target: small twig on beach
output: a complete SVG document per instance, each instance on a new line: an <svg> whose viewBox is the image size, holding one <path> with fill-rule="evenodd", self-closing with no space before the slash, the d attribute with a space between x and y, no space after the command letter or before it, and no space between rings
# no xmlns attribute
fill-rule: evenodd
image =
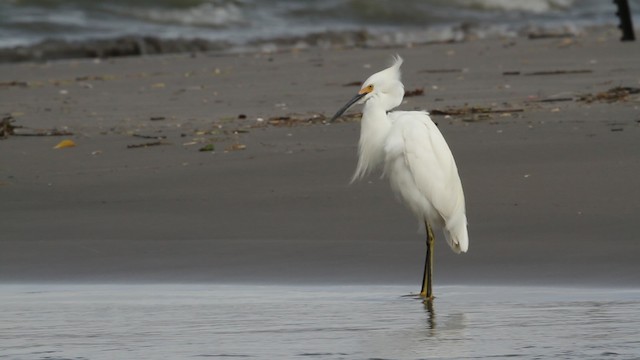
<svg viewBox="0 0 640 360"><path fill-rule="evenodd" d="M561 102L574 101L574 98L572 97L564 97L560 98L546 98L542 99L532 100L530 102L542 103Z"/></svg>
<svg viewBox="0 0 640 360"><path fill-rule="evenodd" d="M424 89L422 88L417 88L413 90L406 90L404 96L405 97L422 96L424 93Z"/></svg>
<svg viewBox="0 0 640 360"><path fill-rule="evenodd" d="M540 71L525 73L524 74L520 71L504 71L501 75L508 76L515 76L519 75L532 76L540 76L555 75L578 74L593 73L593 70L589 69L580 69L576 70L558 70Z"/></svg>
<svg viewBox="0 0 640 360"><path fill-rule="evenodd" d="M593 73L593 70L589 69L579 69L577 70L559 70L541 71L526 73L523 75L528 76L532 76L557 75L574 74L578 74Z"/></svg>
<svg viewBox="0 0 640 360"><path fill-rule="evenodd" d="M162 145L167 144L166 142L162 141L157 141L153 142L150 142L138 144L133 144L127 145L128 150L129 149L138 148L144 148L154 146Z"/></svg>
<svg viewBox="0 0 640 360"><path fill-rule="evenodd" d="M19 87L27 87L29 84L27 82L19 81L11 81L7 82L0 82L0 87L14 87L12 86Z"/></svg>
<svg viewBox="0 0 640 360"><path fill-rule="evenodd" d="M435 115L443 115L456 116L474 114L494 114L496 113L501 114L518 112L522 112L525 110L521 108L505 109L495 109L488 107L469 107L465 106L460 108L450 108L445 110L433 109L429 111L430 114Z"/></svg>
<svg viewBox="0 0 640 360"><path fill-rule="evenodd" d="M436 74L443 73L458 73L463 72L463 69L425 69L427 70L422 70L418 72L423 73Z"/></svg>
<svg viewBox="0 0 640 360"><path fill-rule="evenodd" d="M22 132L12 134L15 136L69 136L74 135L74 133L66 130L60 130L53 128L55 129L39 129L33 130L37 132L30 133L26 133Z"/></svg>
<svg viewBox="0 0 640 360"><path fill-rule="evenodd" d="M166 139L166 136L160 136L146 135L136 134L132 134L133 137L141 138L146 139L155 139L159 140Z"/></svg>
<svg viewBox="0 0 640 360"><path fill-rule="evenodd" d="M360 81L354 81L352 82L346 83L341 86L347 87L354 86L361 86L362 84L362 82Z"/></svg>

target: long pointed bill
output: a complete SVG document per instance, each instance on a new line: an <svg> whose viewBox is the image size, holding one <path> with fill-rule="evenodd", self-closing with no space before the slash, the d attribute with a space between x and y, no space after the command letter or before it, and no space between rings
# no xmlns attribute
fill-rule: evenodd
<svg viewBox="0 0 640 360"><path fill-rule="evenodd" d="M349 108L367 94L365 91L364 93L360 93L355 96L344 106L339 110L336 113L331 119L330 122L334 121L339 117Z"/></svg>

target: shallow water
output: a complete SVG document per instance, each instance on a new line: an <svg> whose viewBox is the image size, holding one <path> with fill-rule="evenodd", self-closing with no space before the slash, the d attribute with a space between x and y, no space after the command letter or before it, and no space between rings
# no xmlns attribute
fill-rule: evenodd
<svg viewBox="0 0 640 360"><path fill-rule="evenodd" d="M405 286L325 286L309 287L287 286L213 285L0 285L0 359L181 359L185 358L330 359L427 359L494 358L632 359L640 356L640 290L446 286L436 288L438 297L431 309L414 296L402 296L412 289Z"/></svg>

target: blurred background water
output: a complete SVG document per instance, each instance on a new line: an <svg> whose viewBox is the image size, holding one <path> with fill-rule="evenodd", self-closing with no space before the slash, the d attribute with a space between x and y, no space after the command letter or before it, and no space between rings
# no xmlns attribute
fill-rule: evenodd
<svg viewBox="0 0 640 360"><path fill-rule="evenodd" d="M0 359L161 359L216 358L281 359L494 359L502 358L545 359L637 359L640 355L640 291L632 289L586 289L551 287L499 287L445 286L436 288L438 297L432 307L413 296L403 296L409 291L406 286L361 286L191 285L0 285Z"/></svg>
<svg viewBox="0 0 640 360"><path fill-rule="evenodd" d="M126 36L151 36L163 39L202 39L215 42L225 49L238 49L258 44L272 46L282 41L303 46L322 38L329 39L334 43L350 43L357 37L365 37L365 43L373 45L389 45L419 42L459 40L469 34L480 37L495 35L513 35L523 31L556 30L573 33L579 32L586 27L617 24L614 2L607 0L406 0L401 1L379 0L114 0L97 1L76 0L1 0L0 5L0 48L30 45L49 39L72 41L116 38ZM630 0L631 9L636 11L635 24L639 23L640 0Z"/></svg>

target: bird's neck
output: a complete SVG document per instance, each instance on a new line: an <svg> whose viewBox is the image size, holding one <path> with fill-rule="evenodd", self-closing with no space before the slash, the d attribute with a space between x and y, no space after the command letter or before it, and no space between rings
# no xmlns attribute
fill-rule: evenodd
<svg viewBox="0 0 640 360"><path fill-rule="evenodd" d="M387 110L381 105L372 99L364 105L361 123L361 129L358 152L359 156L357 168L352 180L359 179L380 165L384 159L384 144L392 123L387 115Z"/></svg>

